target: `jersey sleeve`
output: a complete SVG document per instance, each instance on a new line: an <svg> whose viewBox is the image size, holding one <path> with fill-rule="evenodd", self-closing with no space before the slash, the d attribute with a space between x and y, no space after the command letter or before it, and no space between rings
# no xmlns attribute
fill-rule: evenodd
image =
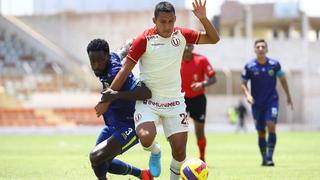
<svg viewBox="0 0 320 180"><path fill-rule="evenodd" d="M185 38L187 42L187 44L198 44L198 42L200 38L201 32L192 30L191 29L183 28L179 28L182 34Z"/></svg>
<svg viewBox="0 0 320 180"><path fill-rule="evenodd" d="M127 56L127 58L134 62L135 63L137 63L141 56L143 55L146 50L147 40L145 36L144 35L140 35L139 37L135 39L131 47Z"/></svg>
<svg viewBox="0 0 320 180"><path fill-rule="evenodd" d="M284 72L282 70L281 66L279 62L277 62L275 68L275 70L277 77L283 77L284 76Z"/></svg>
<svg viewBox="0 0 320 180"><path fill-rule="evenodd" d="M249 65L245 65L245 66L241 75L241 79L242 81L246 81L250 80L250 72L248 66Z"/></svg>
<svg viewBox="0 0 320 180"><path fill-rule="evenodd" d="M208 77L213 77L215 75L216 71L209 62L209 60L205 57L204 56L202 62L202 67L204 71Z"/></svg>

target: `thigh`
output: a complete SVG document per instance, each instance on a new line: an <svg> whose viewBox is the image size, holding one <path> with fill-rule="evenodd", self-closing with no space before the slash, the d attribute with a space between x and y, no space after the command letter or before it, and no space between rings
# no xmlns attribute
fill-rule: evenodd
<svg viewBox="0 0 320 180"><path fill-rule="evenodd" d="M180 105L175 107L170 113L171 114L163 114L162 118L163 126L164 131L166 138L169 138L171 135L182 132L188 132L189 130L189 124L186 111L185 112L186 107L184 102L183 101Z"/></svg>
<svg viewBox="0 0 320 180"><path fill-rule="evenodd" d="M115 130L115 127L111 126L107 126L103 128L100 133L96 141L96 145L97 145L111 137Z"/></svg>
<svg viewBox="0 0 320 180"><path fill-rule="evenodd" d="M145 122L154 122L159 120L159 117L153 109L148 106L147 101L137 101L136 103L135 110L136 108L134 115L135 126L136 128L141 124Z"/></svg>
<svg viewBox="0 0 320 180"><path fill-rule="evenodd" d="M278 115L279 108L278 103L279 102L274 102L272 103L268 106L266 110L265 117L264 117L266 121L271 122L277 123Z"/></svg>
<svg viewBox="0 0 320 180"><path fill-rule="evenodd" d="M118 128L117 128L114 133L113 132L112 138L116 139L120 144L121 148L121 154L123 153L139 142L138 138L136 134L135 128L132 126L123 126Z"/></svg>
<svg viewBox="0 0 320 180"><path fill-rule="evenodd" d="M260 131L265 129L266 125L265 114L265 109L260 108L252 107L252 114L255 122L255 126L256 130Z"/></svg>

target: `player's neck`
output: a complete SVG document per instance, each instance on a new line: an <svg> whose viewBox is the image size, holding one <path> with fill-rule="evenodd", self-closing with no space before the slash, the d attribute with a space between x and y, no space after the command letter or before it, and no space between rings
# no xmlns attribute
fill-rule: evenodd
<svg viewBox="0 0 320 180"><path fill-rule="evenodd" d="M192 58L192 54L188 55L184 55L183 58L186 62L190 62L190 61Z"/></svg>
<svg viewBox="0 0 320 180"><path fill-rule="evenodd" d="M265 64L267 62L267 58L265 56L263 57L258 57L256 58L258 63L261 64Z"/></svg>

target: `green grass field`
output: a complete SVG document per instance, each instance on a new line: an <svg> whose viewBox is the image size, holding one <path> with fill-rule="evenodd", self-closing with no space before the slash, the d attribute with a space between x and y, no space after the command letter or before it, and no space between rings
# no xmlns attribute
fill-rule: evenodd
<svg viewBox="0 0 320 180"><path fill-rule="evenodd" d="M274 159L276 164L276 167L261 167L256 137L255 133L242 134L212 133L207 135L207 163L209 167L209 180L320 180L320 133L300 133L296 132L292 133L287 132L285 133L278 133L278 140ZM88 159L88 154L94 144L96 137L95 135L42 135L16 136L0 135L0 180L94 180L95 178L90 166ZM149 154L143 151L139 144L119 158L140 167L146 167ZM162 160L163 168L161 176L156 179L169 180L169 166L171 158L170 149L165 139L163 134L158 134L158 140L162 145ZM187 153L188 157L198 157L198 152L193 133L190 132ZM115 180L119 180L136 179L131 176L114 176L110 175L108 179Z"/></svg>

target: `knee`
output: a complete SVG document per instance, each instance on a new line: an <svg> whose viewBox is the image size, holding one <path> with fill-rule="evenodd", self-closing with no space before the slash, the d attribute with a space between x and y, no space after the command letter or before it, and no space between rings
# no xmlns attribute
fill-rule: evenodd
<svg viewBox="0 0 320 180"><path fill-rule="evenodd" d="M136 132L140 140L140 143L143 145L141 146L147 147L151 146L155 138L156 134L156 130L152 125L148 124L144 125L137 126L139 127L137 129Z"/></svg>
<svg viewBox="0 0 320 180"><path fill-rule="evenodd" d="M99 155L98 154L96 151L91 151L89 155L89 158L92 166L94 166L98 164Z"/></svg>
<svg viewBox="0 0 320 180"><path fill-rule="evenodd" d="M151 146L155 138L155 134L151 134L148 132L141 132L143 133L138 133L138 136L140 140L140 143L143 145L141 146L147 147Z"/></svg>

